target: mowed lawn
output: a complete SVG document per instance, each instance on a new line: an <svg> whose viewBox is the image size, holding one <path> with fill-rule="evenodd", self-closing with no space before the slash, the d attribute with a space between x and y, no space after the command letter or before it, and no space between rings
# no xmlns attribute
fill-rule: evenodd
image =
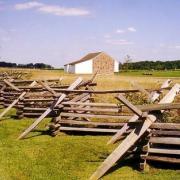
<svg viewBox="0 0 180 180"><path fill-rule="evenodd" d="M20 120L12 118L16 111L13 108L0 122L0 180L22 180L26 180L31 179L36 180L43 179L61 180L68 179L88 179L91 175L117 145L109 146L105 145L111 136L74 135L70 135L62 133L56 137L52 137L47 134L46 126L50 119L45 119L34 131L30 133L26 139L22 140L17 140L17 138L21 132L29 126L35 119L25 119ZM167 166L159 163L151 164L149 171L141 172L138 170L139 162L136 160L129 159L131 160L124 160L117 163L102 179L176 179L180 179L180 170L174 166ZM96 80L98 84L97 89L117 89L132 88L130 82L135 81L147 88L153 87L157 87L167 78L161 77L152 77L146 76L140 77L115 75L113 76L98 76ZM77 76L71 75L64 75L63 72L55 71L39 71L32 71L32 78L43 79L58 77L63 76L65 82L69 83L75 80ZM112 99L112 97L108 96L101 101L105 102ZM174 78L174 82L180 82L180 78ZM91 76L82 76L83 78L87 79Z"/></svg>

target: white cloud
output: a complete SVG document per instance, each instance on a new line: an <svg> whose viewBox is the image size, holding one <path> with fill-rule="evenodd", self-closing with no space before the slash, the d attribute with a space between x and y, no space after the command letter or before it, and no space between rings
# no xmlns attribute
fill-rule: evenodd
<svg viewBox="0 0 180 180"><path fill-rule="evenodd" d="M119 29L118 30L117 28L116 33L120 34L125 33L125 30Z"/></svg>
<svg viewBox="0 0 180 180"><path fill-rule="evenodd" d="M90 14L88 10L86 10L78 8L68 8L57 6L45 5L43 6L39 8L38 7L38 11L51 14L59 16L81 16Z"/></svg>
<svg viewBox="0 0 180 180"><path fill-rule="evenodd" d="M17 4L15 4L14 8L17 10L21 10L34 9L40 12L51 14L59 16L82 16L90 14L90 12L88 10L80 8L74 8L64 7L56 5L49 5L37 2L38 1L31 1L29 2Z"/></svg>
<svg viewBox="0 0 180 180"><path fill-rule="evenodd" d="M114 45L130 45L135 44L133 42L122 39L118 40L109 39L105 41L107 42L106 43Z"/></svg>
<svg viewBox="0 0 180 180"><path fill-rule="evenodd" d="M129 27L127 30L131 32L136 32L137 30L133 27Z"/></svg>
<svg viewBox="0 0 180 180"><path fill-rule="evenodd" d="M137 30L133 27L129 27L126 29L118 29L117 28L116 33L119 34L125 33L129 31L130 32L136 32Z"/></svg>
<svg viewBox="0 0 180 180"><path fill-rule="evenodd" d="M14 8L17 10L23 10L35 8L43 6L43 4L35 1L33 1L24 3L15 4Z"/></svg>

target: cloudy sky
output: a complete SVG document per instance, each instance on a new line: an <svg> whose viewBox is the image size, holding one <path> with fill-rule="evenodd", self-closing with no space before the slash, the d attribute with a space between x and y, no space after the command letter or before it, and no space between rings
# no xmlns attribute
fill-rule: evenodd
<svg viewBox="0 0 180 180"><path fill-rule="evenodd" d="M62 67L65 63L76 60L80 58L87 53L98 51L104 51L122 63L127 54L131 56L133 61L142 60L169 60L180 59L180 0L38 0L34 1L20 0L0 0L0 61L4 60L19 63L42 62L50 64L57 67Z"/></svg>

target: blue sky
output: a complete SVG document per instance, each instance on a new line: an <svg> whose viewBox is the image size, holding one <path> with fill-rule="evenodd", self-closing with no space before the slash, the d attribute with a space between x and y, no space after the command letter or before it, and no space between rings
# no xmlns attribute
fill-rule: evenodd
<svg viewBox="0 0 180 180"><path fill-rule="evenodd" d="M105 51L120 62L124 62L124 58L127 54L132 57L133 61L144 60L169 60L180 59L180 0L38 0L34 1L20 0L0 0L0 61L4 60L19 63L42 62L50 64L56 67L62 67L65 63L79 59L87 53L98 51Z"/></svg>

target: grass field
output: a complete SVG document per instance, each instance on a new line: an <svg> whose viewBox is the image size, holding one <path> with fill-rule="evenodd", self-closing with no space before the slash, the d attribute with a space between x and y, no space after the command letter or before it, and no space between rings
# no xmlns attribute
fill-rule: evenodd
<svg viewBox="0 0 180 180"><path fill-rule="evenodd" d="M111 136L92 136L88 135L84 136L76 135L67 135L63 133L56 137L52 137L46 134L46 130L45 126L49 121L51 119L47 119L40 124L33 132L31 132L27 138L23 140L16 140L19 134L32 123L34 119L28 119L18 120L11 118L15 113L14 109L0 121L0 180L27 180L31 179L36 180L45 180L43 179L51 180L88 179L90 176L107 156L117 145L110 146L106 146L106 143ZM103 177L103 179L148 179L171 179L176 180L180 179L180 170L176 170L174 166L167 166L157 163L151 165L148 172L142 172L138 171L138 161L134 160L123 160L113 167L110 172ZM136 81L147 88L159 86L167 77L156 77L128 75L120 74L121 75L107 76L98 76L96 80L98 84L97 89L118 89L131 88L130 81ZM63 76L65 82L71 82L78 76L70 75L64 75L62 71L54 70L55 71L39 70L32 71L32 78L40 79L55 78ZM176 77L173 82L180 82L180 79ZM91 76L84 75L83 78L87 79ZM110 99L110 97L105 97L103 101Z"/></svg>
<svg viewBox="0 0 180 180"><path fill-rule="evenodd" d="M149 73L153 74L149 76L156 77L180 77L180 70L173 71L167 70L169 71L163 70L165 71L154 71L138 70L137 71L135 70L133 71L121 72L118 74L125 76L146 76L148 75L143 75L143 73Z"/></svg>

